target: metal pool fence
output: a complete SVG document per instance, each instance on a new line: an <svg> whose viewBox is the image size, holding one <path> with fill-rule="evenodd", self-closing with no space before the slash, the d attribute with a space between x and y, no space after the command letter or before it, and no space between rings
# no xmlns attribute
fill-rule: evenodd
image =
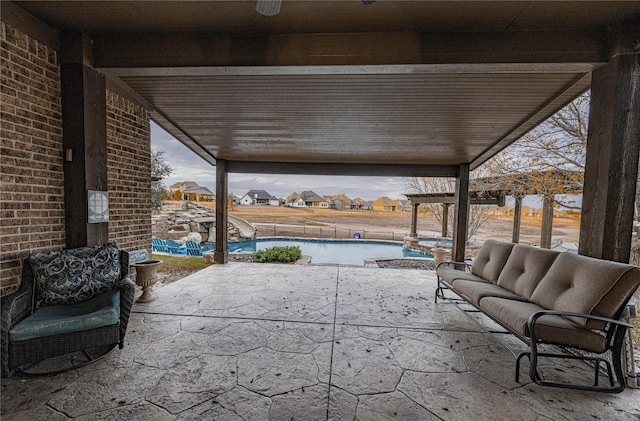
<svg viewBox="0 0 640 421"><path fill-rule="evenodd" d="M343 239L370 239L400 241L405 237L409 236L409 232L385 231L377 231L362 229L344 228L325 226L313 226L274 224L266 224L254 223L257 238L272 237L289 237L312 238Z"/></svg>

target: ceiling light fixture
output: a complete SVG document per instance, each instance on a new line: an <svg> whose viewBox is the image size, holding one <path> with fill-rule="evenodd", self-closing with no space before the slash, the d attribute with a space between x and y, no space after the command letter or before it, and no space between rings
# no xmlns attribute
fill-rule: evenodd
<svg viewBox="0 0 640 421"><path fill-rule="evenodd" d="M259 14L266 16L273 16L277 15L280 11L282 0L256 0L255 9ZM372 4L376 2L376 0L360 0L362 4L366 6Z"/></svg>
<svg viewBox="0 0 640 421"><path fill-rule="evenodd" d="M266 16L275 16L280 12L281 0L256 0L255 10L260 14Z"/></svg>

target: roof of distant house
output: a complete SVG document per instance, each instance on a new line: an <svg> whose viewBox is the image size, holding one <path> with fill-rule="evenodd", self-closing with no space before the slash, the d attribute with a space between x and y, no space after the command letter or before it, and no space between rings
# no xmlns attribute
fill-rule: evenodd
<svg viewBox="0 0 640 421"><path fill-rule="evenodd" d="M325 200L320 196L316 193L312 191L303 191L300 195L301 198L306 202L324 202Z"/></svg>
<svg viewBox="0 0 640 421"><path fill-rule="evenodd" d="M343 194L338 194L331 197L331 200L339 200L345 202L352 202L352 201L346 194L342 193Z"/></svg>
<svg viewBox="0 0 640 421"><path fill-rule="evenodd" d="M278 198L270 194L264 190L249 190L244 196L248 196L253 199L265 200L278 199Z"/></svg>
<svg viewBox="0 0 640 421"><path fill-rule="evenodd" d="M182 193L192 194L209 195L215 195L206 187L202 187L199 186L195 187L190 187L183 190L182 189Z"/></svg>
<svg viewBox="0 0 640 421"><path fill-rule="evenodd" d="M175 189L179 190L183 193L193 194L212 195L213 197L214 193L206 187L200 186L195 182L191 181L186 181L180 182L174 184L169 187L173 190Z"/></svg>

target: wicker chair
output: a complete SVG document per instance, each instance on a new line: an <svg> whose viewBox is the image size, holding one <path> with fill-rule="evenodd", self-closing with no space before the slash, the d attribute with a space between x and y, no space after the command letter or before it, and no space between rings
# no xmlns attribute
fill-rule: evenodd
<svg viewBox="0 0 640 421"><path fill-rule="evenodd" d="M109 311L116 312L119 303L119 319L114 313L115 323L104 326L90 328L85 330L69 331L25 340L13 341L14 327L20 322L34 314L37 305L38 291L37 279L30 259L26 259L23 267L21 283L17 292L1 298L1 355L2 377L9 377L17 371L23 371L33 364L49 358L79 351L84 352L89 361L96 359L89 351L98 349L103 351L100 357L118 345L122 349L135 292L135 285L129 277L129 253L115 248L114 256L119 256L120 278L111 284L109 292L76 304L71 304L65 308L64 304L39 307L48 312L62 310L61 313L76 313L79 308L95 306L110 300L113 308ZM83 248L59 251L64 252L83 249ZM68 311L70 306L76 306L73 311Z"/></svg>

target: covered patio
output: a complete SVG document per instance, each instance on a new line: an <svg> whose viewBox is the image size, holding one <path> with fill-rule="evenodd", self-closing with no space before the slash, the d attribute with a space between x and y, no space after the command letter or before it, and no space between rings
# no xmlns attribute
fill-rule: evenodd
<svg viewBox="0 0 640 421"><path fill-rule="evenodd" d="M640 400L636 389L627 389L617 396L541 387L531 383L526 375L514 382L514 357L448 304L434 304L435 274L429 271L377 269L336 266L302 266L233 263L216 265L176 282L155 290L157 301L134 305L125 347L86 367L51 377L2 379L2 418L9 420L31 419L192 420L378 420L391 419L414 420L582 420L586 419L637 420L640 415ZM559 364L553 368L565 376L569 367Z"/></svg>
<svg viewBox="0 0 640 421"><path fill-rule="evenodd" d="M588 88L592 95L579 253L608 260L628 261L632 232L634 192L638 174L640 95L639 2L376 1L285 1L277 16L257 15L254 0L235 1L101 2L2 1L2 197L0 262L2 295L11 293L21 281L22 264L30 253L114 242L126 251L151 248L149 120L153 120L216 168L216 198L227 198L229 173L455 177L453 259L464 259L470 173ZM157 290L157 301L135 305L124 348L91 365L51 377L2 379L2 419L444 419L638 419L640 411L636 389L611 396L543 388L514 382L512 356L445 304L434 305L435 274L431 272L327 266L287 266L228 263L226 200L216 200L216 266ZM92 211L89 201L96 193L108 200ZM97 211L106 218L90 220L89 214Z"/></svg>

